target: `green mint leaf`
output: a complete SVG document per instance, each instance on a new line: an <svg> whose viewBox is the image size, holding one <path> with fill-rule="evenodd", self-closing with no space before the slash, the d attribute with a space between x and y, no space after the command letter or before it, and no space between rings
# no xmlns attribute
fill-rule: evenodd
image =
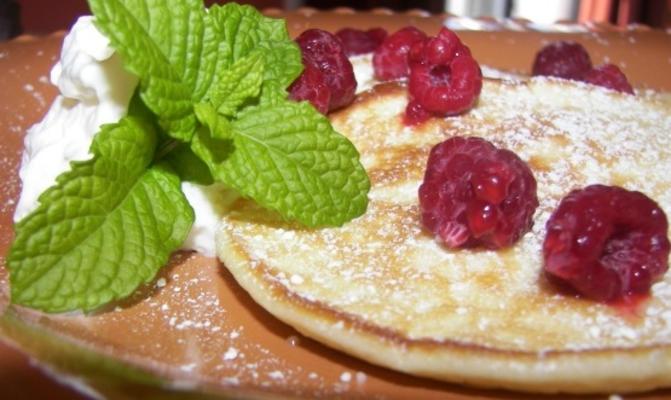
<svg viewBox="0 0 671 400"><path fill-rule="evenodd" d="M214 181L209 171L209 167L197 156L192 151L189 144L178 141L168 136L155 124L156 120L155 115L148 109L139 96L137 89L129 104L128 115L149 123L159 132L157 149L154 158L155 162L159 160L166 163L175 171L182 181L187 181L203 185L211 185Z"/></svg>
<svg viewBox="0 0 671 400"><path fill-rule="evenodd" d="M284 20L265 17L257 10L251 6L228 3L222 6L214 5L208 10L215 28L222 35L223 45L220 49L222 58L230 65L247 55L262 41L281 41L289 38Z"/></svg>
<svg viewBox="0 0 671 400"><path fill-rule="evenodd" d="M165 265L171 252L181 244L188 233L193 220L193 212L181 191L179 178L165 165L156 165L149 168L156 145L156 135L150 125L132 117L126 117L116 124L104 126L96 136L91 147L94 157L88 161L73 163L71 170L59 176L56 185L41 194L39 208L16 225L16 237L9 252L7 263L10 274L12 302L51 312L57 312L77 309L92 310L110 301L126 297L141 284L152 279L160 267Z"/></svg>
<svg viewBox="0 0 671 400"><path fill-rule="evenodd" d="M228 68L235 63L253 52L261 52L264 59L264 86L268 85L279 91L274 95L280 95L286 98L285 90L300 74L303 69L300 48L290 37L286 28L286 24L283 20L266 17L252 7L229 3L222 6L212 6L209 11L214 28L218 32L221 39L219 64L224 68Z"/></svg>
<svg viewBox="0 0 671 400"><path fill-rule="evenodd" d="M288 97L287 91L283 89L282 85L275 81L269 81L264 83L259 100L259 105L264 106L275 106L283 104L287 101Z"/></svg>
<svg viewBox="0 0 671 400"><path fill-rule="evenodd" d="M212 83L217 60L218 38L211 25L200 0L180 0L162 1L140 0L89 0L90 7L95 16L96 26L108 37L116 51L122 56L126 68L140 78L140 95L151 111L158 116L160 125L170 136L188 142L196 129L196 121L192 108L193 101L203 97Z"/></svg>
<svg viewBox="0 0 671 400"><path fill-rule="evenodd" d="M186 181L202 185L209 185L215 182L206 163L192 151L189 144L184 143L180 143L161 160L168 164L178 175L182 181Z"/></svg>
<svg viewBox="0 0 671 400"><path fill-rule="evenodd" d="M259 96L264 79L264 69L263 56L260 51L253 51L247 56L242 58L234 63L230 68L225 70L211 93L210 100L218 112L226 116L234 116L238 109L242 105L251 98L255 98Z"/></svg>
<svg viewBox="0 0 671 400"><path fill-rule="evenodd" d="M221 181L217 175L215 167L221 165L235 150L232 139L219 139L212 136L212 131L208 128L204 126L197 131L192 140L191 145L191 150L207 165L209 170L215 181Z"/></svg>
<svg viewBox="0 0 671 400"><path fill-rule="evenodd" d="M285 101L281 104L247 109L233 123L233 143L227 147L236 149L225 157L215 158L216 151L212 151L210 146L216 144L223 146L224 141L216 141L204 134L197 135L200 148L194 151L199 155L203 155L203 148L211 150L203 160L209 165L214 178L235 189L243 195L252 198L264 207L278 211L284 218L296 220L310 227L341 225L364 212L367 205L367 194L370 184L365 171L359 162L359 154L350 141L333 130L327 119L308 104Z"/></svg>
<svg viewBox="0 0 671 400"><path fill-rule="evenodd" d="M210 14L205 12L204 19L204 27L202 39L202 47L199 53L200 61L196 55L190 60L194 65L198 64L197 72L195 76L195 81L192 99L195 101L199 101L205 98L210 91L212 87L216 85L218 78L219 69L222 65L219 60L220 54L219 49L221 45L221 39L219 34L214 28Z"/></svg>
<svg viewBox="0 0 671 400"><path fill-rule="evenodd" d="M203 102L195 105L194 108L198 120L210 130L210 135L215 139L229 139L232 135L230 121L224 116L218 113L210 103Z"/></svg>
<svg viewBox="0 0 671 400"><path fill-rule="evenodd" d="M286 89L296 80L303 70L303 66L301 56L301 51L298 45L292 40L285 40L283 41L266 41L259 43L258 48L264 53L266 67L265 71L264 82L267 83L271 82L281 88L286 98L287 94Z"/></svg>

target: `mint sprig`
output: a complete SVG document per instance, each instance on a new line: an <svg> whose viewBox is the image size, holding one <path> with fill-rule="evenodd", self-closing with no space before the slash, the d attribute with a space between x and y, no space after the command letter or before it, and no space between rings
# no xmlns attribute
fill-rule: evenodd
<svg viewBox="0 0 671 400"><path fill-rule="evenodd" d="M8 258L14 302L49 311L90 310L128 295L141 283L151 280L170 254L184 240L193 221L193 212L180 189L180 179L206 184L219 181L290 220L296 220L310 227L341 225L365 212L370 183L352 143L333 129L328 120L307 103L289 102L286 89L302 71L300 48L290 39L283 21L265 17L252 7L230 3L205 10L201 0L88 0L97 25L123 59L125 68L139 77L139 87L126 119L102 129L92 145L93 160L72 164L72 170L58 177L57 185L40 197L40 207L16 226L17 236Z"/></svg>
<svg viewBox="0 0 671 400"><path fill-rule="evenodd" d="M17 303L51 312L79 309L90 310L108 302L126 297L142 283L150 281L169 256L185 239L193 221L193 211L181 191L179 178L163 165L151 165L155 147L155 134L150 125L128 116L116 124L104 126L94 139L91 149L95 157L90 161L73 163L71 170L59 176L56 185L41 195L39 208L16 225L16 237L7 259L10 271L12 301Z"/></svg>

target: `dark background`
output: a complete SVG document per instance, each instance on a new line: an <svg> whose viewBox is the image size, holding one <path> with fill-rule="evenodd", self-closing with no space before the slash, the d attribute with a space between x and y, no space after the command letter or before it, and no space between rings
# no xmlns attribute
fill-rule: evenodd
<svg viewBox="0 0 671 400"><path fill-rule="evenodd" d="M2 15L10 14L14 18L19 17L21 31L25 33L47 33L62 29L66 29L73 24L77 17L87 13L88 8L86 0L0 0ZM442 11L444 2L440 0L303 0L303 6L325 9L330 9L338 7L349 7L362 10L383 7L395 10L403 10L417 8L437 13ZM282 8L283 4L282 0L237 0L238 3L249 4L261 9L271 7ZM204 0L209 5L217 0ZM17 25L12 32L17 33Z"/></svg>
<svg viewBox="0 0 671 400"><path fill-rule="evenodd" d="M0 39L12 37L20 33L43 34L59 30L68 29L80 15L89 13L86 0L0 0ZM581 19L591 19L596 16L604 22L620 25L639 23L655 27L671 27L671 0L581 0ZM251 4L261 9L272 7L279 8L288 3L321 9L330 9L338 7L348 7L360 10L367 10L375 8L387 8L397 11L412 9L421 9L434 13L444 12L444 0L295 0L291 3L280 0L238 0L239 3ZM607 10L596 14L589 9ZM209 5L217 0L204 0ZM509 9L514 0L508 0Z"/></svg>

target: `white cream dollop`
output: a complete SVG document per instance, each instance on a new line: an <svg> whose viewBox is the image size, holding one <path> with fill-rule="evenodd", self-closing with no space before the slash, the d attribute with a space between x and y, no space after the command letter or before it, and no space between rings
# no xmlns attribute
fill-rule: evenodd
<svg viewBox="0 0 671 400"><path fill-rule="evenodd" d="M82 161L90 158L89 149L93 137L102 124L116 122L127 113L128 104L137 84L137 78L123 69L120 59L109 45L109 41L94 27L90 16L80 18L65 38L60 60L51 70L51 82L58 87L60 92L43 120L30 128L24 140L24 149L19 175L22 181L22 190L13 219L18 221L35 209L39 195L49 187L55 184L56 177L69 169L70 161Z"/></svg>
<svg viewBox="0 0 671 400"><path fill-rule="evenodd" d="M183 192L194 210L195 218L190 233L181 248L194 250L208 257L216 257L215 234L219 222L225 213L226 208L233 199L237 197L232 191L228 190L221 184L216 183L211 185L204 186L188 182L183 182L181 186Z"/></svg>
<svg viewBox="0 0 671 400"><path fill-rule="evenodd" d="M60 91L43 120L29 129L24 141L24 149L19 175L22 181L22 190L13 219L18 221L37 208L39 195L55 183L56 177L70 168L70 162L90 159L89 149L93 138L103 124L115 122L127 114L129 102L138 83L137 77L124 70L120 57L116 55L108 40L93 24L93 16L84 16L79 19L65 38L59 62L51 69L51 81ZM208 256L215 256L214 233L223 212L213 197L221 197L226 193L220 185L203 186L183 182L182 188L195 213L195 221L191 231L182 248L196 250Z"/></svg>

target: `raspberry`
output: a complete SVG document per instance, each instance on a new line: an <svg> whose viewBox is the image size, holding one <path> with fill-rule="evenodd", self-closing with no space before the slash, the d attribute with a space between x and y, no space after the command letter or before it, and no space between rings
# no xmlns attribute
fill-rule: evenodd
<svg viewBox="0 0 671 400"><path fill-rule="evenodd" d="M611 64L605 64L593 69L590 58L584 47L578 43L561 41L549 44L538 52L533 67L533 75L555 76L566 79L577 80L625 93L634 94L633 88L619 68Z"/></svg>
<svg viewBox="0 0 671 400"><path fill-rule="evenodd" d="M310 102L320 113L325 114L328 112L331 95L331 91L327 85L324 75L318 68L309 63L304 64L304 70L300 76L293 82L289 88L289 98L296 101L306 100Z"/></svg>
<svg viewBox="0 0 671 400"><path fill-rule="evenodd" d="M439 32L437 36L416 42L411 48L409 54L409 61L411 66L417 64L427 64L431 65L448 64L454 58L462 54L471 56L470 50L465 46L454 32L446 28L442 28Z"/></svg>
<svg viewBox="0 0 671 400"><path fill-rule="evenodd" d="M512 244L531 228L533 215L538 203L536 192L536 182L529 168L519 157L509 150L500 149L483 139L475 137L453 137L437 145L431 150L423 182L419 189L419 201L423 225L441 240L449 248L481 246L492 249L502 248Z"/></svg>
<svg viewBox="0 0 671 400"><path fill-rule="evenodd" d="M408 58L408 53L412 45L416 42L424 39L426 36L423 32L414 27L409 26L402 29L387 37L377 49L374 54L373 59L373 63L375 78L382 81L392 80L407 77L409 73Z"/></svg>
<svg viewBox="0 0 671 400"><path fill-rule="evenodd" d="M460 114L473 107L481 90L482 84L482 75L478 64L471 56L461 55L454 58L446 65L416 65L412 67L408 86L408 90L421 106L432 113L443 116Z"/></svg>
<svg viewBox="0 0 671 400"><path fill-rule="evenodd" d="M618 67L612 64L604 64L587 72L583 79L584 82L600 86L617 91L634 95L633 88L625 76Z"/></svg>
<svg viewBox="0 0 671 400"><path fill-rule="evenodd" d="M411 97L409 102L406 108L403 118L403 123L408 126L416 125L429 119L433 115L424 108L415 100Z"/></svg>
<svg viewBox="0 0 671 400"><path fill-rule="evenodd" d="M592 69L592 63L588 53L582 45L576 42L558 41L549 44L542 48L536 55L532 71L532 75L537 76L552 76L567 79L579 80L588 72Z"/></svg>
<svg viewBox="0 0 671 400"><path fill-rule="evenodd" d="M350 28L343 28L335 34L342 43L347 57L351 56L370 53L377 49L387 36L387 31L381 28L374 28L366 31Z"/></svg>
<svg viewBox="0 0 671 400"><path fill-rule="evenodd" d="M383 28L377 27L379 28L372 28L366 31L367 35L376 43L376 50L388 36L388 32Z"/></svg>
<svg viewBox="0 0 671 400"><path fill-rule="evenodd" d="M480 93L482 86L482 76L479 66L471 55L470 51L459 39L455 33L443 27L437 37L425 39L416 43L412 46L409 54L410 74L408 89L412 100L407 107L405 122L412 124L423 121L417 117L416 107L422 107L430 113L440 116L453 115L462 113L473 107ZM431 114L425 113L426 118ZM411 105L416 110L411 110Z"/></svg>
<svg viewBox="0 0 671 400"><path fill-rule="evenodd" d="M335 36L328 32L317 29L311 29L303 32L296 40L302 51L304 65L311 64L321 71L324 76L326 85L330 90L330 98L328 110L331 111L345 106L351 103L355 97L356 83L352 66L345 53L342 44Z"/></svg>
<svg viewBox="0 0 671 400"><path fill-rule="evenodd" d="M619 187L599 185L592 185L582 189L572 191L563 199L548 221L546 227L547 232L543 246L544 270L552 280L561 282L573 288L585 297L601 301L611 301L647 293L653 283L667 271L670 246L667 236L668 223L663 210L652 200L640 192L629 191Z"/></svg>

